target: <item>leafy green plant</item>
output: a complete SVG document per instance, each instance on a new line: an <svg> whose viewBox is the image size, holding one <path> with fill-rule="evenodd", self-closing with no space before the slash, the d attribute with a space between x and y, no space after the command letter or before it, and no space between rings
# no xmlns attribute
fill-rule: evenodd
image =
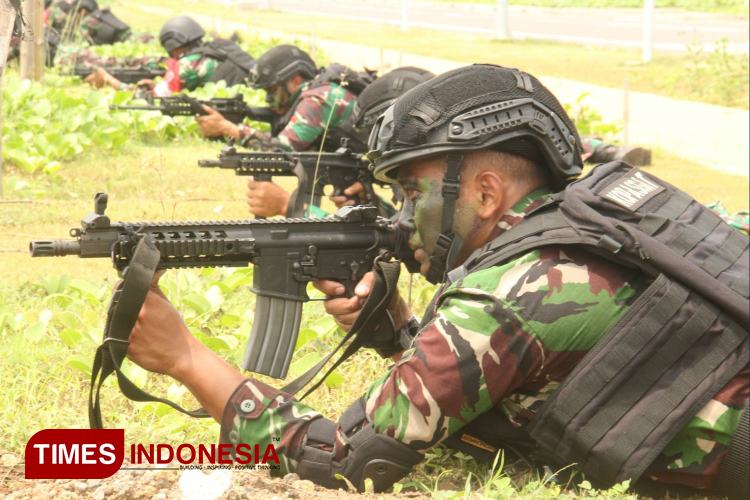
<svg viewBox="0 0 750 500"><path fill-rule="evenodd" d="M695 99L727 105L737 105L748 108L748 58L746 54L733 54L728 49L728 42L725 38L717 42L715 50L708 51L699 45L688 45L688 62L677 71L670 75L668 82L674 93L686 93Z"/></svg>
<svg viewBox="0 0 750 500"><path fill-rule="evenodd" d="M90 150L118 151L133 139L149 143L165 143L183 135L197 135L197 125L191 117L166 117L157 112L123 112L110 110L110 105L127 103L132 100L131 92L106 89L96 91L78 83L76 78L50 75L41 83L20 79L12 73L3 78L3 159L29 173L41 172L54 176L62 167L61 162L68 161ZM233 96L239 91L249 103L258 104L262 99L260 92L244 87L229 88L222 82L208 84L192 94L202 99Z"/></svg>
<svg viewBox="0 0 750 500"><path fill-rule="evenodd" d="M581 93L573 103L564 105L565 110L574 122L578 131L581 136L591 136L598 137L608 142L615 142L620 134L622 129L621 125L604 121L600 113L588 105L586 101L590 94L588 93Z"/></svg>

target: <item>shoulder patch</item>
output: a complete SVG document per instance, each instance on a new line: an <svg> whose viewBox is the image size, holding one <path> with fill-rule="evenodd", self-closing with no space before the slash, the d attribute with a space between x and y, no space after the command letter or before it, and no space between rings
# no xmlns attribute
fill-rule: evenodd
<svg viewBox="0 0 750 500"><path fill-rule="evenodd" d="M601 196L629 210L634 211L659 193L665 189L665 188L639 170L635 169L632 172L627 174L606 187L602 191Z"/></svg>

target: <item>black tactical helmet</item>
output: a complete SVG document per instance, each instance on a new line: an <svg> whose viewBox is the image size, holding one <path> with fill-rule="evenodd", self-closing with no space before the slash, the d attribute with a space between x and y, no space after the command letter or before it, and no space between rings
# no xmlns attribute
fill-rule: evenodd
<svg viewBox="0 0 750 500"><path fill-rule="evenodd" d="M355 128L369 131L379 116L403 94L412 88L434 77L433 73L417 67L402 67L393 70L382 76L366 87L357 98L352 117Z"/></svg>
<svg viewBox="0 0 750 500"><path fill-rule="evenodd" d="M195 20L188 16L184 15L180 15L172 18L165 22L160 31L159 38L161 44L168 53L176 49L201 40L205 34L204 30Z"/></svg>
<svg viewBox="0 0 750 500"><path fill-rule="evenodd" d="M554 95L534 77L519 70L492 65L478 64L450 71L416 87L402 96L386 111L373 128L370 139L368 158L375 166L374 173L379 180L394 182L396 169L406 162L436 154L491 149L507 152L528 158L547 168L557 185L563 185L580 174L582 166L580 140L574 125Z"/></svg>
<svg viewBox="0 0 750 500"><path fill-rule="evenodd" d="M79 10L83 9L89 12L90 13L95 11L99 9L98 4L95 0L79 0L78 3L78 8Z"/></svg>
<svg viewBox="0 0 750 500"><path fill-rule="evenodd" d="M318 71L312 58L303 50L292 45L280 45L270 49L258 58L256 63L251 71L249 79L254 88L267 89L284 82L296 74L300 74L307 79L312 79Z"/></svg>

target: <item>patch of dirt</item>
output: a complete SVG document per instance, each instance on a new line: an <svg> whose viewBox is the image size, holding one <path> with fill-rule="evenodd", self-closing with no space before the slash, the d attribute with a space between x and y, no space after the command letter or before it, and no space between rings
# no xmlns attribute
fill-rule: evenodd
<svg viewBox="0 0 750 500"><path fill-rule="evenodd" d="M24 478L24 465L16 455L4 454L0 461L0 497L9 500L48 498L63 500L84 498L98 500L141 500L146 499L159 500L219 498L226 500L255 499L261 500L286 499L314 500L354 498L359 499L425 499L429 497L417 493L389 494L362 494L322 488L307 480L302 480L295 474L289 474L282 478L272 478L267 470L219 470L215 471L179 470L122 470L106 479L28 480ZM211 494L212 488L223 489L228 481L230 486L218 497Z"/></svg>

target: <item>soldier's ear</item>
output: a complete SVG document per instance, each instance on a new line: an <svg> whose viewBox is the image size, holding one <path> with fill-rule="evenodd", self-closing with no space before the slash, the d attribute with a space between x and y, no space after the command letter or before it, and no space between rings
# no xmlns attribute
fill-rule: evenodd
<svg viewBox="0 0 750 500"><path fill-rule="evenodd" d="M505 191L506 187L505 182L501 176L496 172L492 170L483 170L478 172L472 182L475 193L475 199L479 202L477 208L477 216L482 220L492 219L502 214L505 200Z"/></svg>

